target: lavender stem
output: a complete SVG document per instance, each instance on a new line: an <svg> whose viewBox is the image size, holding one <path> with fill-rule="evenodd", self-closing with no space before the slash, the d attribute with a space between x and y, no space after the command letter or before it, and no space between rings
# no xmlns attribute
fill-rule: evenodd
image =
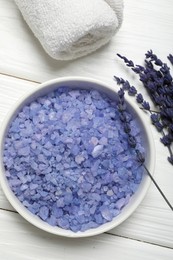
<svg viewBox="0 0 173 260"><path fill-rule="evenodd" d="M165 201L172 211L173 211L173 207L166 197L162 191L153 177L145 165L143 163L143 166L145 169L148 175L151 179L154 184L164 199Z"/></svg>

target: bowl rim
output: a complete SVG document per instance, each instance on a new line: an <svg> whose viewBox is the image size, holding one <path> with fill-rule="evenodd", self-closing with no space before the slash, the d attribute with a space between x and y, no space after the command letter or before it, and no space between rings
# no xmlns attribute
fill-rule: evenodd
<svg viewBox="0 0 173 260"><path fill-rule="evenodd" d="M59 87L64 83L66 85L73 82L73 84L83 83L85 84L96 85L102 88L100 90L106 89L109 91L113 91L116 95L118 90L116 88L117 84L108 84L100 80L94 78L74 76L69 77L63 77L52 79L40 84L35 88L23 95L10 109L2 123L2 126L0 130L0 183L3 191L8 200L21 216L22 216L29 222L35 226L41 229L50 233L66 237L71 237L75 238L84 237L94 236L102 233L114 228L120 224L130 216L137 208L144 198L147 192L151 182L150 178L146 175L145 185L139 193L139 197L128 208L128 203L124 210L116 217L111 221L96 228L90 229L86 231L76 233L72 231L63 229L58 227L53 227L51 226L34 215L26 209L13 193L8 184L3 165L3 145L4 141L5 133L16 112L20 108L25 104L27 100L31 98L33 101L33 95L41 96L41 92L46 90L47 93L53 91L52 87L49 91L47 89L51 86L58 84L60 85L53 88L55 89ZM125 99L129 105L135 112L139 118L141 122L144 129L145 134L147 135L150 152L150 156L153 160L150 160L149 169L152 175L154 174L155 162L155 149L154 140L149 125L145 123L148 121L148 117L146 117L145 113L141 112L138 106L126 95ZM121 213L126 212L123 214Z"/></svg>

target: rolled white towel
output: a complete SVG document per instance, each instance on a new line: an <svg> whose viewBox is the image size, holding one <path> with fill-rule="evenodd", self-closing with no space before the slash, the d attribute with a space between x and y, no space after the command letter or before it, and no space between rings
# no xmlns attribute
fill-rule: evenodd
<svg viewBox="0 0 173 260"><path fill-rule="evenodd" d="M45 50L52 58L60 60L68 60L78 58L94 51L107 43L117 31L122 23L123 11L123 0L28 0L15 0L24 18L35 35L39 40Z"/></svg>

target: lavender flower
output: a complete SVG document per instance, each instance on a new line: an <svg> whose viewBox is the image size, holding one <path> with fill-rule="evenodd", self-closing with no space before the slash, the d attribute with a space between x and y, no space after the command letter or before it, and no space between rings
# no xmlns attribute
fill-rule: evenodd
<svg viewBox="0 0 173 260"><path fill-rule="evenodd" d="M127 121L125 116L124 118L125 112L126 111L119 110L121 116L122 113L123 115L123 120L121 120L124 125L124 130L128 137L128 143L131 148L134 149L134 150L136 154L136 159L140 164L146 171L148 175L151 179L158 190L172 211L173 211L173 207L164 194L151 174L148 169L145 165L145 155L138 149L136 149L137 143L136 137L131 134L131 128L129 123ZM124 104L125 102L124 94L125 94L123 89L121 88L119 92L118 91L119 99L119 105ZM155 124L159 123L159 118L157 114L153 114L152 117L152 119ZM168 156L168 160L172 165L173 163L173 155L170 151L171 156L169 158ZM163 137L165 137L165 145L168 139L169 141L169 135Z"/></svg>
<svg viewBox="0 0 173 260"><path fill-rule="evenodd" d="M145 66L138 65L134 65L133 61L129 60L124 56L117 54L124 62L129 68L139 76L139 80L143 83L143 85L147 91L153 103L157 108L158 113L157 115L151 111L150 105L148 101L144 100L142 94L138 93L136 89L126 80L123 79L122 86L127 82L128 82L128 88L124 88L124 90L128 90L128 94L131 95L136 96L137 103L141 105L143 110L147 110L150 114L152 123L156 128L162 135L161 142L168 147L169 152L170 156L168 157L168 161L173 164L172 161L173 153L171 149L171 146L173 142L173 135L172 131L173 125L173 79L170 72L170 69L167 64L162 62L152 50L149 50L145 55L145 60L144 58ZM169 54L167 58L168 58L172 65L173 63L173 55Z"/></svg>

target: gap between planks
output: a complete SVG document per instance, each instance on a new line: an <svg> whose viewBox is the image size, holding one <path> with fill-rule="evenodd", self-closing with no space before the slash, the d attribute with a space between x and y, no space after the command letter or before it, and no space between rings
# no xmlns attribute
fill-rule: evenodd
<svg viewBox="0 0 173 260"><path fill-rule="evenodd" d="M27 79L20 77L9 74L4 73L0 72L0 75L5 76L12 78L15 78L16 79L25 81L33 83L41 84L41 82L36 81L28 79Z"/></svg>
<svg viewBox="0 0 173 260"><path fill-rule="evenodd" d="M161 245L156 243L148 242L144 240L137 239L125 236L113 234L109 232L105 232L106 235L118 237L130 240L139 242L152 245L155 246L157 246L163 248L169 249L173 249L172 247ZM0 211L4 211L12 213L19 214L19 213L14 210L0 208Z"/></svg>
<svg viewBox="0 0 173 260"><path fill-rule="evenodd" d="M173 249L173 247L163 245L156 243L150 242L143 240L133 238L125 236L113 234L114 233L105 232L105 234L110 235L117 237L121 237L122 238L131 240L141 242L147 244L154 245L152 246L157 246L163 248L169 249Z"/></svg>

